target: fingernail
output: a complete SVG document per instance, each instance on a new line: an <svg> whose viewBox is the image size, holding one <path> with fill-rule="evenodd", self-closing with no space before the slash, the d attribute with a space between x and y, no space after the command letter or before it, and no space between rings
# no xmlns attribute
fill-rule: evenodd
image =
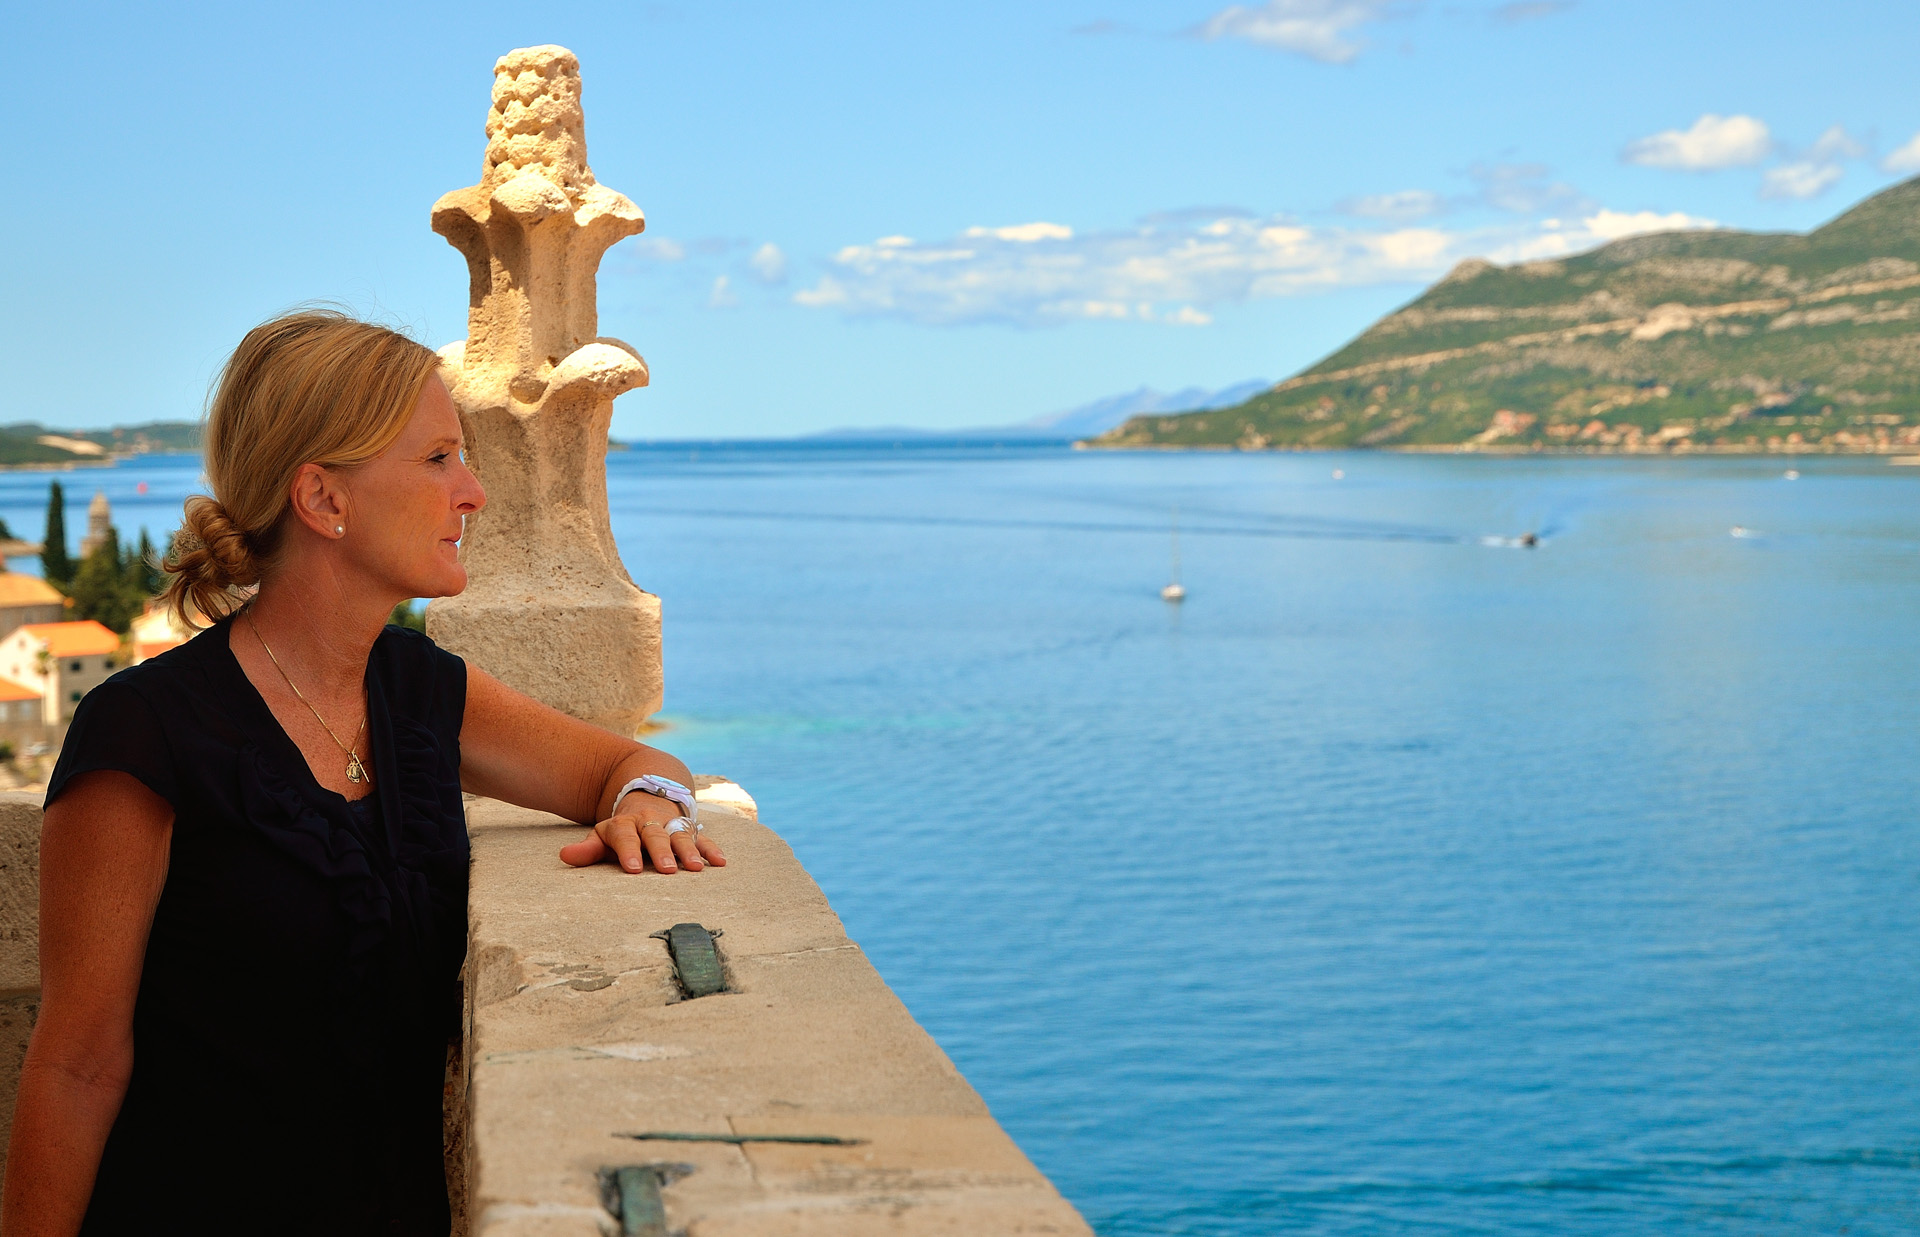
<svg viewBox="0 0 1920 1237"><path fill-rule="evenodd" d="M642 866L641 860L634 858L630 858L625 861L626 868L631 871L638 871Z"/></svg>

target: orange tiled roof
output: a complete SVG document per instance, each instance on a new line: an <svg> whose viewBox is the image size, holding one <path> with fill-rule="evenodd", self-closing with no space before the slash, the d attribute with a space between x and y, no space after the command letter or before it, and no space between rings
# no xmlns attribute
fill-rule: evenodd
<svg viewBox="0 0 1920 1237"><path fill-rule="evenodd" d="M21 573L0 571L0 608L64 603L64 596L40 578Z"/></svg>
<svg viewBox="0 0 1920 1237"><path fill-rule="evenodd" d="M156 641L135 641L133 648L135 661L142 661L152 658L181 645L185 641L170 638Z"/></svg>
<svg viewBox="0 0 1920 1237"><path fill-rule="evenodd" d="M114 653L120 648L120 638L107 627L95 620L65 622L27 625L20 629L34 639L44 642L49 653L56 658Z"/></svg>
<svg viewBox="0 0 1920 1237"><path fill-rule="evenodd" d="M4 678L0 678L0 702L10 702L43 698L41 692Z"/></svg>

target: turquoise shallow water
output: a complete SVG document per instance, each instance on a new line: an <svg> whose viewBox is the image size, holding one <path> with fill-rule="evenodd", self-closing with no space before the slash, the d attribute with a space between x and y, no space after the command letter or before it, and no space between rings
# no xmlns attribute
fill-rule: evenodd
<svg viewBox="0 0 1920 1237"><path fill-rule="evenodd" d="M1913 709L1920 696L1920 473L1872 460L1807 460L1790 483L1779 461L1087 454L1056 450L808 449L740 445L638 449L610 460L614 523L633 576L664 599L670 746L696 767L741 779L826 889L854 937L1032 1156L1105 1237L1145 1234L1905 1234L1920 1230L1920 886ZM171 527L192 462L155 460L69 477L76 526L95 482L105 482L122 526ZM37 537L46 476L3 474L0 515ZM1164 605L1168 511L1180 507L1187 605ZM1545 538L1532 552L1487 542L1533 528Z"/></svg>

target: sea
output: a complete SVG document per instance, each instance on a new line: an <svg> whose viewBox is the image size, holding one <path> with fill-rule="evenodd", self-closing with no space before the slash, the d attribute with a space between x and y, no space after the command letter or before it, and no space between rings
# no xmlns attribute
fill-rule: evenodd
<svg viewBox="0 0 1920 1237"><path fill-rule="evenodd" d="M614 453L608 465L613 524L631 575L662 598L667 696L659 745L743 784L824 888L852 936L1031 1157L1104 1237L1398 1234L1912 1234L1920 1231L1920 732L1920 471L1875 458L1478 457L1383 454L1096 453L1049 446L664 443ZM122 534L170 531L199 461L175 455L68 473L0 473L0 517L37 540L49 479L63 481L75 540L95 488L109 495ZM1160 598L1174 570L1175 522L1184 604Z"/></svg>

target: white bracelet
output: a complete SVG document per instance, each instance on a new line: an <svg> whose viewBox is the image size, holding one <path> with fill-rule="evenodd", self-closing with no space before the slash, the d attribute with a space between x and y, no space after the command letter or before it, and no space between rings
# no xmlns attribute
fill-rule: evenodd
<svg viewBox="0 0 1920 1237"><path fill-rule="evenodd" d="M698 811L693 790L673 780L655 775L643 775L628 782L616 795L609 817L618 815L621 804L627 795L636 791L673 801L684 819L693 819Z"/></svg>

